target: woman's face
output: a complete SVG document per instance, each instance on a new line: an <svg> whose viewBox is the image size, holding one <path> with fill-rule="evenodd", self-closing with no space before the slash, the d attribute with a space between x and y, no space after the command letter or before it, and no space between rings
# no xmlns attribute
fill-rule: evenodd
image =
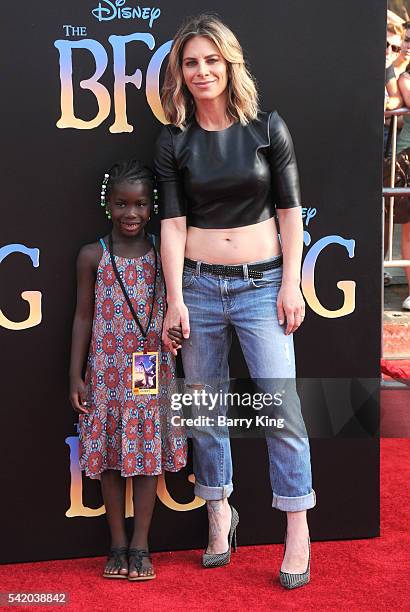
<svg viewBox="0 0 410 612"><path fill-rule="evenodd" d="M398 35L387 33L386 59L386 68L393 62L394 62L398 55L400 48L402 44L401 37ZM393 50L393 46L394 48L396 50Z"/></svg>
<svg viewBox="0 0 410 612"><path fill-rule="evenodd" d="M217 99L222 96L226 96L226 92L228 81L228 70L227 63L221 54L218 48L212 41L205 37L201 36L195 36L186 43L183 50L182 61L182 68L185 84L195 100L196 101Z"/></svg>

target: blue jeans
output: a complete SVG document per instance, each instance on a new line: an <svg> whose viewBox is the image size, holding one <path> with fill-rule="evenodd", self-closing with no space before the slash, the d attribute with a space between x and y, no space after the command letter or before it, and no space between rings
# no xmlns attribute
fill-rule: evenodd
<svg viewBox="0 0 410 612"><path fill-rule="evenodd" d="M262 279L249 278L247 264L243 264L243 277L225 277L202 272L200 261L194 270L184 266L183 279L183 297L189 312L191 336L183 342L182 353L186 389L192 393L204 389L206 393L212 393L220 398L210 412L208 403L206 407L208 415L212 414L213 424L202 422L191 428L193 443L193 459L195 478L195 494L206 500L218 500L229 496L233 489L231 456L228 425L219 424L219 415L226 415L227 405L223 394L229 390L229 374L228 357L230 349L232 328L236 331L250 374L259 391L274 394L280 389L287 388L282 407L288 434L277 435L269 425L264 426L268 449L270 477L273 494L273 507L285 511L298 511L312 508L315 504L315 494L312 487L309 444L296 390L293 335L286 336L278 322L276 301L282 278L282 266L265 272ZM273 414L272 409L267 409L268 416Z"/></svg>

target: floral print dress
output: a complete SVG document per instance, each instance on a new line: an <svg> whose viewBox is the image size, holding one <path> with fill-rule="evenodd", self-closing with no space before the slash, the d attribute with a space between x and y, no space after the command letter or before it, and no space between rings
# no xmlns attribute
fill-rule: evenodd
<svg viewBox="0 0 410 612"><path fill-rule="evenodd" d="M159 376L158 395L134 395L131 388L132 376L132 352L145 350L142 335L132 316L114 272L105 242L101 239L103 254L98 266L95 288L95 304L91 340L87 364L86 377L90 406L88 414L82 414L79 421L80 457L80 466L90 478L99 478L102 472L109 469L120 470L123 477L139 475L157 475L165 471L177 471L185 466L187 454L186 436L183 428L171 425L171 397L175 384L175 364L173 354L162 350L161 337L165 305L165 287L162 275L159 254L155 298L151 322L146 342L146 351L159 351ZM143 329L147 328L154 293L155 259L154 247L148 253L138 258L124 258L115 256L116 266Z"/></svg>

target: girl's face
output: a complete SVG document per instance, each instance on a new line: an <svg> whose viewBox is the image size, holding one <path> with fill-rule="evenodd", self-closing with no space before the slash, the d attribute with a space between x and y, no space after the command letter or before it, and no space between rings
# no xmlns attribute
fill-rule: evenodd
<svg viewBox="0 0 410 612"><path fill-rule="evenodd" d="M107 207L111 213L113 227L122 235L126 237L135 237L141 232L148 221L150 216L152 197L152 187L148 181L144 181L132 182L124 181L114 185L111 192L108 202Z"/></svg>
<svg viewBox="0 0 410 612"><path fill-rule="evenodd" d="M182 59L182 70L185 83L195 101L216 99L222 96L226 96L226 91L228 83L228 68L227 63L221 54L218 48L212 41L205 37L201 36L195 36L186 43L183 50Z"/></svg>

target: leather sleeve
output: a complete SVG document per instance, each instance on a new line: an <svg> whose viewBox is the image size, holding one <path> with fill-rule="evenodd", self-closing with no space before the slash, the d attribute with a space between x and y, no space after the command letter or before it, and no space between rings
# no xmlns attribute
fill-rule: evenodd
<svg viewBox="0 0 410 612"><path fill-rule="evenodd" d="M282 118L275 111L270 114L268 127L270 140L269 153L269 162L271 170L272 182L272 192L276 207L280 209L296 207L301 206L299 181L297 165L292 140L286 125Z"/></svg>
<svg viewBox="0 0 410 612"><path fill-rule="evenodd" d="M162 129L156 143L154 162L154 168L157 179L158 189L158 199L160 218L165 219L177 217L186 216L186 205L183 193L182 181L176 163L173 146L171 129L166 124Z"/></svg>

